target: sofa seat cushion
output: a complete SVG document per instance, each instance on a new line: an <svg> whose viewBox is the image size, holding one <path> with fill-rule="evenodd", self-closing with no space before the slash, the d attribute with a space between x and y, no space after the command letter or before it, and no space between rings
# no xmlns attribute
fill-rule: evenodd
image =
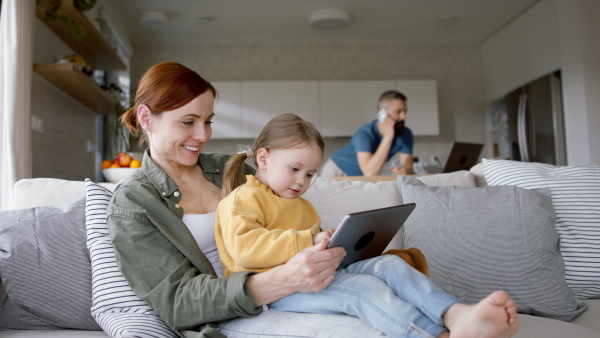
<svg viewBox="0 0 600 338"><path fill-rule="evenodd" d="M600 298L600 231L600 164L592 164L577 166L560 166L538 163L528 163L505 160L490 160L484 159L484 173L489 186L515 185L525 189L549 188L556 213L555 227L561 240L560 249L565 262L565 277L569 286L573 289L577 298Z"/></svg>
<svg viewBox="0 0 600 338"><path fill-rule="evenodd" d="M559 239L554 226L554 210L548 189L531 191L512 186L479 188L467 187L429 187L410 177L402 177L399 188L404 201L417 203L417 207L404 225L404 246L420 248L428 260L431 277L435 284L467 303L476 303L495 290L506 290L516 303L518 312L568 321L574 318L586 309L586 303L577 303L573 291L569 289L564 278L564 264L558 248Z"/></svg>

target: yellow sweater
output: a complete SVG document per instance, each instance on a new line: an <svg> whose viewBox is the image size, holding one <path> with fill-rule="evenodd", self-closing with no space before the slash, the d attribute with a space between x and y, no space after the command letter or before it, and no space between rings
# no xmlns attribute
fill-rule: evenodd
<svg viewBox="0 0 600 338"><path fill-rule="evenodd" d="M312 235L320 231L320 218L310 202L303 198L287 199L279 197L269 188L261 183L252 175L247 175L247 182L235 190L221 201L217 209L215 227L215 237L223 270L226 276L238 271L251 271L262 272L278 265L284 264L298 252L313 245Z"/></svg>

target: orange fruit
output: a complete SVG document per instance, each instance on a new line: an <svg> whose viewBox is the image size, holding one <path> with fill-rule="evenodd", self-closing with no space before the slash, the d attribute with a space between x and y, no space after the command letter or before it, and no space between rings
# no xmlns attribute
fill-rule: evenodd
<svg viewBox="0 0 600 338"><path fill-rule="evenodd" d="M141 161L137 160L131 160L130 164L130 168L140 168L142 164Z"/></svg>
<svg viewBox="0 0 600 338"><path fill-rule="evenodd" d="M103 162L102 160L101 167L103 169L110 168L111 164L112 166L112 161L110 160L104 160Z"/></svg>
<svg viewBox="0 0 600 338"><path fill-rule="evenodd" d="M110 167L111 168L120 168L119 164L117 163L112 163Z"/></svg>

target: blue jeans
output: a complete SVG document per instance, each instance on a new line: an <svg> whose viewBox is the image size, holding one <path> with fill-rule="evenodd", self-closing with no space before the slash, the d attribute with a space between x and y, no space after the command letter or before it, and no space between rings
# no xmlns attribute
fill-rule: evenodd
<svg viewBox="0 0 600 338"><path fill-rule="evenodd" d="M335 281L319 293L296 293L269 304L270 308L283 311L330 314L346 314L358 317L371 326L392 337L438 337L442 332L447 331L443 324L442 315L452 304L457 303L458 299L436 286L424 275L396 256L392 255L383 255L368 260L360 261L336 272Z"/></svg>

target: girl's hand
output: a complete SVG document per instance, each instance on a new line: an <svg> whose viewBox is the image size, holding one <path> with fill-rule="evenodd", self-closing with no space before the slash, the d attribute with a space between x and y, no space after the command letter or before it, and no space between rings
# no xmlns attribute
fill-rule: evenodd
<svg viewBox="0 0 600 338"><path fill-rule="evenodd" d="M313 244L316 244L320 242L325 238L329 240L333 234L335 230L336 229L328 229L330 230L323 231L313 235L312 234Z"/></svg>

